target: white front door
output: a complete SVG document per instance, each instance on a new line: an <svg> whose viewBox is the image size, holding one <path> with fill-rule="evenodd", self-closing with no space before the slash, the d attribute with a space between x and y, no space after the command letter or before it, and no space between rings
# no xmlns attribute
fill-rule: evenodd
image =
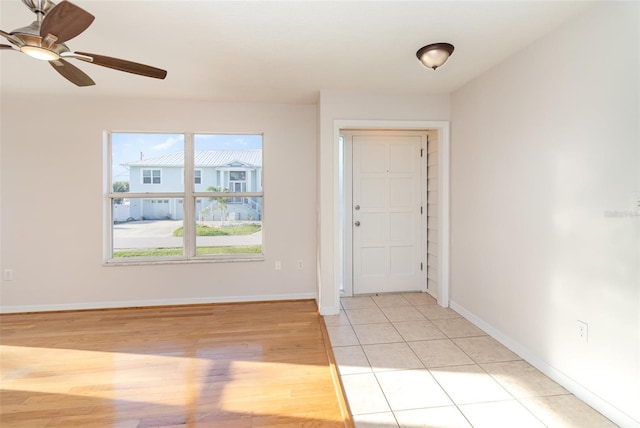
<svg viewBox="0 0 640 428"><path fill-rule="evenodd" d="M422 202L423 164L421 156L426 142L426 133L405 133L373 132L363 135L352 135L353 158L352 163L352 246L353 294L363 294L387 292L422 291L427 288L423 280L423 243L425 242L421 210Z"/></svg>

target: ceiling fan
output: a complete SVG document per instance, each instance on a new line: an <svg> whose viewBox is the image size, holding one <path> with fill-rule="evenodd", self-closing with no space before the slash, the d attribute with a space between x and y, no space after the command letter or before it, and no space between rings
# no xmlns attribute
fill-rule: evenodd
<svg viewBox="0 0 640 428"><path fill-rule="evenodd" d="M68 80L78 86L88 86L95 85L94 81L80 69L65 60L71 58L122 71L153 78L164 79L167 73L165 70L121 59L84 52L73 52L66 46L65 42L77 36L87 29L96 17L83 9L68 1L64 0L57 4L50 0L22 0L25 5L35 13L37 20L28 26L17 29L9 33L0 30L0 35L9 41L12 45L0 44L0 50L16 50L38 59L48 61L55 70Z"/></svg>

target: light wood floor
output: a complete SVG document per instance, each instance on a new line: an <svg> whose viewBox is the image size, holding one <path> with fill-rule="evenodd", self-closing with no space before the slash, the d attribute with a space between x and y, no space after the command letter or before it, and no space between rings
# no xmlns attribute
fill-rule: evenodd
<svg viewBox="0 0 640 428"><path fill-rule="evenodd" d="M10 315L0 315L0 367L1 371L0 424L3 428L16 427L141 427L348 427L352 424L335 381L336 377L324 324L313 301L209 305Z"/></svg>

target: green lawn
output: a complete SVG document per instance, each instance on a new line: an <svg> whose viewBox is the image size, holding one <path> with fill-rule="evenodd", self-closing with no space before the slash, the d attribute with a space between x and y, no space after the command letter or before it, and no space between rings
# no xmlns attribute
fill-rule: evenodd
<svg viewBox="0 0 640 428"><path fill-rule="evenodd" d="M196 255L208 255L231 254L262 254L262 245L252 245L250 246L239 246L217 247L196 247Z"/></svg>
<svg viewBox="0 0 640 428"><path fill-rule="evenodd" d="M254 223L248 223L235 226L223 227L212 227L204 225L197 225L196 230L196 236L219 236L242 235L249 235L261 230L261 225ZM184 232L182 226L173 232L173 236L179 237L183 236Z"/></svg>
<svg viewBox="0 0 640 428"><path fill-rule="evenodd" d="M115 258L149 257L178 256L183 256L183 250L180 246L179 248L152 248L144 249L122 250L115 250L113 256ZM251 246L222 246L200 247L196 248L196 254L200 256L205 255L245 254L260 254L262 251L262 245L253 245Z"/></svg>

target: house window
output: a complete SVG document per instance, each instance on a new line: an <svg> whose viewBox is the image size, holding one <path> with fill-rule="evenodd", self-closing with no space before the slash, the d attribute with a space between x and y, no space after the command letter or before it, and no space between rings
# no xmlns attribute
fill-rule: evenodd
<svg viewBox="0 0 640 428"><path fill-rule="evenodd" d="M159 169L143 169L142 172L142 180L143 184L161 184L161 170Z"/></svg>
<svg viewBox="0 0 640 428"><path fill-rule="evenodd" d="M248 260L263 259L262 244L263 191L262 184L262 135L118 133L108 133L108 172L111 185L105 190L105 201L111 208L106 210L109 235L105 242L105 261L110 264L157 262Z"/></svg>
<svg viewBox="0 0 640 428"><path fill-rule="evenodd" d="M239 193L246 191L246 171L229 171L229 186L230 192ZM236 204L241 204L245 202L245 198L240 198L234 197L229 199L229 203Z"/></svg>
<svg viewBox="0 0 640 428"><path fill-rule="evenodd" d="M243 182L246 181L246 172L244 171L230 171L230 180L233 181L239 181Z"/></svg>

